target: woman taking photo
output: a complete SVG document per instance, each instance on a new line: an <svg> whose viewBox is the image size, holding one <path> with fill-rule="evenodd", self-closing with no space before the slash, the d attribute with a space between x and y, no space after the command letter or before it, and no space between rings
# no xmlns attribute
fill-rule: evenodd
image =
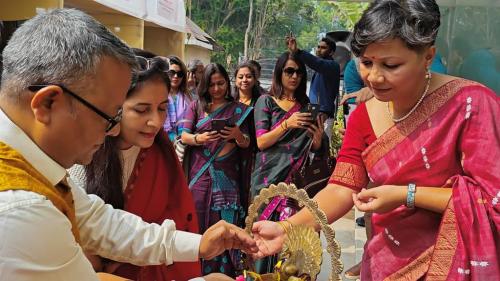
<svg viewBox="0 0 500 281"><path fill-rule="evenodd" d="M361 280L431 279L436 280L487 280L500 275L498 256L500 222L499 218L500 146L500 100L490 89L478 83L451 76L432 73L428 71L436 51L434 45L440 22L439 8L434 0L381 0L373 2L355 26L351 45L353 51L360 59L360 73L367 86L373 91L375 98L359 105L351 116L335 170L328 186L314 197L331 222L341 217L355 205L361 211L374 213L372 218L373 234L365 247L361 271ZM279 250L283 241L284 229L272 222L257 222L253 230L260 241L266 244L258 256L269 254ZM289 219L291 225L305 224L317 227L310 213L305 209ZM371 188L365 189L370 181Z"/></svg>
<svg viewBox="0 0 500 281"><path fill-rule="evenodd" d="M212 63L206 66L202 79L198 88L199 100L193 102L188 109L182 124L182 142L188 145L190 150L190 157L188 161L188 181L194 200L199 220L200 230L202 232L212 225L222 219L232 224L240 225L244 217L244 211L241 204L240 195L241 183L246 181L240 177L239 165L240 161L238 150L248 148L250 141L245 121L252 109L235 101L230 94L230 84L229 77L225 69L219 64ZM236 276L235 268L239 266L238 255L237 251L228 251L212 260L204 260L202 264L204 273L221 272L231 276Z"/></svg>
<svg viewBox="0 0 500 281"><path fill-rule="evenodd" d="M279 57L275 66L270 94L261 96L255 105L254 113L258 152L256 158L255 168L252 174L251 187L252 197L257 196L261 189L280 182L291 182L293 174L299 169L306 159L310 147L313 152L321 150L324 136L322 126L318 126L318 120L311 120L311 113L306 112L306 106L309 102L306 92L307 75L304 63L292 54L287 52ZM265 212L265 219L269 218L270 213L278 211L280 220L286 219L295 210L293 205L289 205L285 199L275 198L269 205Z"/></svg>
<svg viewBox="0 0 500 281"><path fill-rule="evenodd" d="M170 82L166 73L168 65L163 59L141 50L134 49L140 69L136 73L137 79L129 90L123 106L120 135L113 137L107 137L104 144L95 154L91 163L86 166L76 165L69 171L73 178L86 189L88 193L96 194L113 207L125 210L139 216L146 222L161 224L168 219L176 221L176 229L198 233L198 222L191 194L184 178L178 176L182 171L174 150L165 133L161 129L166 117L167 96ZM171 265L141 266L120 263L99 257L88 255L96 271L103 271L134 280L156 280L160 281L187 280L201 275L199 262L176 263ZM206 276L204 280L225 280L220 276Z"/></svg>
<svg viewBox="0 0 500 281"><path fill-rule="evenodd" d="M168 56L169 68L167 72L170 79L170 88L168 100L167 115L167 119L164 125L164 129L168 134L169 138L173 143L179 136L180 138L181 131L178 127L178 123L183 117L189 105L195 98L187 89L187 81L186 77L187 73L187 69L183 62L177 56Z"/></svg>

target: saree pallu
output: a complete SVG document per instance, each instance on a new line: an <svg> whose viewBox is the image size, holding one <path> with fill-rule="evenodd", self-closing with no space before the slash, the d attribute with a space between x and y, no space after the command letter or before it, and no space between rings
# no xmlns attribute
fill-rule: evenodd
<svg viewBox="0 0 500 281"><path fill-rule="evenodd" d="M221 156L218 154L228 142L220 140L199 146L190 146L189 173L189 187L193 196L199 220L199 225L202 232L222 219L231 224L241 225L245 216L240 199L240 189L244 188L241 183L246 181L241 177L240 163L241 159L239 153L240 149L236 144L232 150ZM199 104L196 100L190 106L186 113L182 127L187 133L200 133L211 131L211 119L225 119L239 127L243 134L249 133L245 121L253 109L243 104L235 102L229 102L207 115L199 108ZM231 250L211 260L203 260L203 273L221 272L234 277L239 266L239 251Z"/></svg>
<svg viewBox="0 0 500 281"><path fill-rule="evenodd" d="M255 164L251 179L251 200L260 193L261 189L266 188L270 185L282 182L290 183L292 179L292 174L298 171L306 159L311 140L307 135L307 131L302 129L291 129L286 131L274 145L262 151L256 152ZM261 95L257 101L255 106L254 113L256 136L257 138L281 125L284 121L294 113L301 110L301 105L297 102L288 112L278 106L271 95ZM268 220L279 221L287 219L297 211L298 207L295 201L284 197L274 197L261 213L260 220ZM275 256L256 261L256 271L260 273L265 273L272 272L277 260Z"/></svg>
<svg viewBox="0 0 500 281"><path fill-rule="evenodd" d="M177 230L199 233L198 228L198 221L191 193L188 188L185 178L181 176L182 170L172 145L168 141L169 147L161 149L156 142L149 148L141 150L138 157L124 193L125 199L125 210L139 216L148 223L156 223L160 225L167 219L175 221ZM185 280L201 276L201 267L200 262L182 262L168 265L145 266L141 267L129 264L122 264L113 274L139 281L145 281L154 280L158 281ZM169 157L165 157L164 151L168 151ZM164 132L161 137L168 138Z"/></svg>
<svg viewBox="0 0 500 281"><path fill-rule="evenodd" d="M281 182L291 183L292 174L298 170L304 162L307 156L307 152L311 142L311 138L307 135L307 131L303 129L290 129L285 132L274 145L262 151L258 151L256 156L254 170L252 174L251 185L251 194L252 198L259 194L260 190L267 187L271 184L277 184ZM262 95L257 102L254 111L256 137L259 137L281 125L284 121L294 113L301 110L301 106L298 102L288 111L282 110L270 95Z"/></svg>
<svg viewBox="0 0 500 281"><path fill-rule="evenodd" d="M167 105L167 117L164 124L164 129L167 133L170 141L174 142L178 138L182 132L178 125L182 120L189 105L193 99L193 97L189 97L188 94L183 93L179 91L175 96L169 95Z"/></svg>
<svg viewBox="0 0 500 281"><path fill-rule="evenodd" d="M386 185L406 185L411 182L416 183L418 196L418 186L452 188L452 197L444 214L438 214L420 208L410 209L403 206L384 214L372 214L373 237L365 246L361 274L362 280L491 280L500 276L498 256L500 219L499 215L500 151L500 99L489 89L479 84L458 78L442 86L429 95L409 118L397 124L384 133L362 153L364 169L350 164L342 163L334 173L332 179L364 183L371 181L375 186ZM364 185L357 185L354 189L361 189Z"/></svg>

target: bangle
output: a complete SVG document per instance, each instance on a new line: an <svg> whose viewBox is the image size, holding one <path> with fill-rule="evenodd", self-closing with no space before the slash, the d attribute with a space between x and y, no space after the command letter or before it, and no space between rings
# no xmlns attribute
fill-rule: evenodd
<svg viewBox="0 0 500 281"><path fill-rule="evenodd" d="M280 227L284 230L285 234L288 234L289 231L292 227L292 225L290 221L286 220L282 221L277 222Z"/></svg>
<svg viewBox="0 0 500 281"><path fill-rule="evenodd" d="M249 139L249 136L245 134L243 134L243 141L241 142L240 143L237 139L235 140L237 145L241 145L246 143Z"/></svg>
<svg viewBox="0 0 500 281"><path fill-rule="evenodd" d="M407 189L406 207L410 209L414 209L415 207L415 202L416 184L414 183L409 183Z"/></svg>
<svg viewBox="0 0 500 281"><path fill-rule="evenodd" d="M194 137L194 141L196 145L197 145L201 144L197 141L197 138L198 134L195 134Z"/></svg>
<svg viewBox="0 0 500 281"><path fill-rule="evenodd" d="M285 132L288 128L287 123L287 120L284 120L280 125L280 126Z"/></svg>

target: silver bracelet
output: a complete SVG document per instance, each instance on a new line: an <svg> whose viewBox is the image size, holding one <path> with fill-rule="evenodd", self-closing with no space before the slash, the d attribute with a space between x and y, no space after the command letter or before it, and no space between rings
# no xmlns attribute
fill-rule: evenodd
<svg viewBox="0 0 500 281"><path fill-rule="evenodd" d="M414 209L415 207L415 202L416 184L414 183L409 183L407 189L406 207L410 209Z"/></svg>
<svg viewBox="0 0 500 281"><path fill-rule="evenodd" d="M236 144L238 145L242 145L248 141L249 140L249 136L245 134L243 134L244 141L242 143L237 140L235 140Z"/></svg>

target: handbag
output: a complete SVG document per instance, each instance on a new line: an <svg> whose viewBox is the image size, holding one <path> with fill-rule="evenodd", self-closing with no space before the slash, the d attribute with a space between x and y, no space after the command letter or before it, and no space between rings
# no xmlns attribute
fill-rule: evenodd
<svg viewBox="0 0 500 281"><path fill-rule="evenodd" d="M328 152L324 153L319 157L315 156L311 158L309 156L312 143L307 152L308 156L301 167L298 172L292 175L292 181L297 187L305 190L311 199L320 191L327 186L329 179L332 173L335 166L335 158L329 157Z"/></svg>

